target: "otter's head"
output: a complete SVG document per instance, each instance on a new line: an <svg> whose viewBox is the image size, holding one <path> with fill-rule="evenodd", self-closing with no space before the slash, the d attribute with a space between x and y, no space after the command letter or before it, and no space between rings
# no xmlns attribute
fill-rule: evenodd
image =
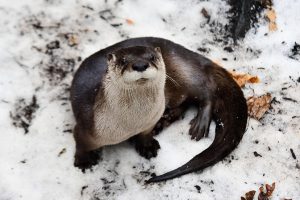
<svg viewBox="0 0 300 200"><path fill-rule="evenodd" d="M116 81L118 84L122 83L125 85L142 85L146 83L152 84L153 81L160 82L165 80L165 67L161 53L161 51L159 47L154 48L150 47L140 46L135 46L133 47L123 48L115 51L107 55L108 63L108 70L109 76L112 81Z"/></svg>

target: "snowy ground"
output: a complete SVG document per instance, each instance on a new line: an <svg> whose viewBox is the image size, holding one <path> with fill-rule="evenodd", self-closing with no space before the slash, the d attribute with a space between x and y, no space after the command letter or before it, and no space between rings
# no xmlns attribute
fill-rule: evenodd
<svg viewBox="0 0 300 200"><path fill-rule="evenodd" d="M225 1L215 0L208 1L154 0L93 1L51 0L38 1L28 0L0 0L0 114L0 200L24 200L124 199L231 199L238 199L250 190L257 190L262 184L276 182L273 199L290 198L294 200L300 199L300 82L300 55L293 55L292 49L295 43L300 43L299 14L300 0L275 0L274 7L277 13L278 31L269 34L267 22L261 17L257 30L251 29L242 43L231 53L224 50L226 43L222 39L222 31L227 21L226 12L229 8ZM261 121L250 120L247 132L237 149L225 160L201 172L191 174L163 183L144 186L144 180L148 179L151 173L160 174L179 166L204 149L212 142L213 135L198 142L191 141L187 133L189 127L188 123L194 114L193 110L188 111L185 118L162 132L157 138L161 145L158 157L149 161L140 157L130 144L126 143L104 148L102 161L91 171L84 174L78 169L73 167L74 141L71 133L74 123L70 105L68 89L74 73L83 58L98 50L123 39L137 36L154 36L165 37L196 51L200 47L206 49L205 55L227 68L260 76L261 83L247 86L244 90L246 96L259 95L269 92L275 99L270 110ZM212 15L209 24L200 12L203 7ZM130 18L134 23L126 22ZM291 148L295 155L293 159Z"/></svg>

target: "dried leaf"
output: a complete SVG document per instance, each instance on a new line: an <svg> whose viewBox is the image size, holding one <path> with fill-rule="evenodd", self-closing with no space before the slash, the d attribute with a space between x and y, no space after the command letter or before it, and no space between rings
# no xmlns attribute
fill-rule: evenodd
<svg viewBox="0 0 300 200"><path fill-rule="evenodd" d="M73 33L67 33L63 34L63 35L67 41L69 46L75 46L79 44L79 38L77 34Z"/></svg>
<svg viewBox="0 0 300 200"><path fill-rule="evenodd" d="M271 94L267 93L267 94L257 97L252 96L247 99L248 111L249 116L258 120L260 120L266 112L267 111L269 110L271 102Z"/></svg>
<svg viewBox="0 0 300 200"><path fill-rule="evenodd" d="M246 83L259 83L260 80L259 79L257 76L253 76L249 74L238 73L233 71L231 72L230 72L233 78L237 83L240 87L244 87Z"/></svg>
<svg viewBox="0 0 300 200"><path fill-rule="evenodd" d="M127 24L132 25L134 24L134 21L130 19L127 18L126 21Z"/></svg>
<svg viewBox="0 0 300 200"><path fill-rule="evenodd" d="M274 184L273 182L271 186L267 184L266 183L267 195L269 197L271 197L272 194L275 189L275 181Z"/></svg>
<svg viewBox="0 0 300 200"><path fill-rule="evenodd" d="M241 197L241 200L253 200L256 192L257 191L253 190L248 192L245 194L245 197Z"/></svg>
<svg viewBox="0 0 300 200"><path fill-rule="evenodd" d="M68 42L70 46L74 46L78 44L79 42L78 41L78 37L74 35L71 35L68 40Z"/></svg>
<svg viewBox="0 0 300 200"><path fill-rule="evenodd" d="M266 183L265 189L262 185L259 189L260 193L259 192L258 200L270 200L271 197L273 192L275 189L275 183L272 183L272 186L271 186L267 184Z"/></svg>
<svg viewBox="0 0 300 200"><path fill-rule="evenodd" d="M277 30L278 28L277 29L276 18L276 14L274 9L272 8L268 9L268 10L266 14L267 19L268 17L269 23L269 31L273 32Z"/></svg>

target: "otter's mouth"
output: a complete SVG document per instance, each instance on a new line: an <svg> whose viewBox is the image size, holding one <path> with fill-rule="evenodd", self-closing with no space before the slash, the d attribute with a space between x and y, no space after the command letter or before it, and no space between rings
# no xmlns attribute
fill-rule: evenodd
<svg viewBox="0 0 300 200"><path fill-rule="evenodd" d="M148 67L145 71L141 72L126 70L123 75L123 78L126 83L138 83L142 84L148 82L152 80L155 80L158 74L158 70L156 68L152 67Z"/></svg>
<svg viewBox="0 0 300 200"><path fill-rule="evenodd" d="M141 78L136 81L137 83L142 84L146 83L149 79L147 78Z"/></svg>

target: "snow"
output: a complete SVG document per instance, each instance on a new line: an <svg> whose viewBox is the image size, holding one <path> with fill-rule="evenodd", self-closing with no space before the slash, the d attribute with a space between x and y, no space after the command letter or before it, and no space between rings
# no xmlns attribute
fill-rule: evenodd
<svg viewBox="0 0 300 200"><path fill-rule="evenodd" d="M229 8L225 1L200 1L160 0L148 1L139 0L131 1L96 1L46 0L42 1L24 0L0 0L0 46L0 134L0 200L75 199L238 199L250 190L257 190L262 184L276 182L273 199L281 199L285 198L300 199L300 117L300 83L296 81L300 76L300 59L290 59L291 50L295 42L300 43L299 14L300 0L274 1L274 8L277 14L278 31L269 34L267 22L261 17L258 29L251 29L246 37L232 53L224 51L225 44L214 39L221 37L223 25L227 23L226 12ZM96 167L84 174L78 169L73 167L74 141L70 131L74 125L67 89L81 60L100 49L129 37L154 36L167 38L196 51L199 46L209 49L205 55L226 68L259 76L261 83L249 85L244 89L245 96L260 95L270 92L279 103L274 102L271 109L260 122L250 119L247 131L240 145L228 158L201 172L192 173L164 183L145 185L144 181L148 179L151 173L161 174L179 166L209 146L214 136L212 125L209 137L198 142L190 140L188 134L189 122L196 113L193 109L189 110L184 119L176 122L157 136L161 146L158 156L150 161L140 157L128 142L103 148L102 159ZM24 129L13 125L12 117L21 112L22 108L31 103L34 94L37 99L38 107L30 124L28 133L24 135ZM64 72L54 78L49 75L49 68L54 65L62 66ZM204 7L211 16L211 21L215 20L220 24L212 28L200 12ZM68 32L78 36L78 45L70 46L65 36ZM47 54L46 44L58 39L60 47ZM22 97L27 103L18 109L18 103ZM133 20L133 25L125 23L127 18ZM290 148L295 152L296 160L292 156ZM262 157L255 157L253 152L259 153ZM99 11L111 9L111 13ZM110 24L124 24L115 27ZM200 191L196 190L196 185L201 187ZM290 98L298 102L285 99Z"/></svg>

